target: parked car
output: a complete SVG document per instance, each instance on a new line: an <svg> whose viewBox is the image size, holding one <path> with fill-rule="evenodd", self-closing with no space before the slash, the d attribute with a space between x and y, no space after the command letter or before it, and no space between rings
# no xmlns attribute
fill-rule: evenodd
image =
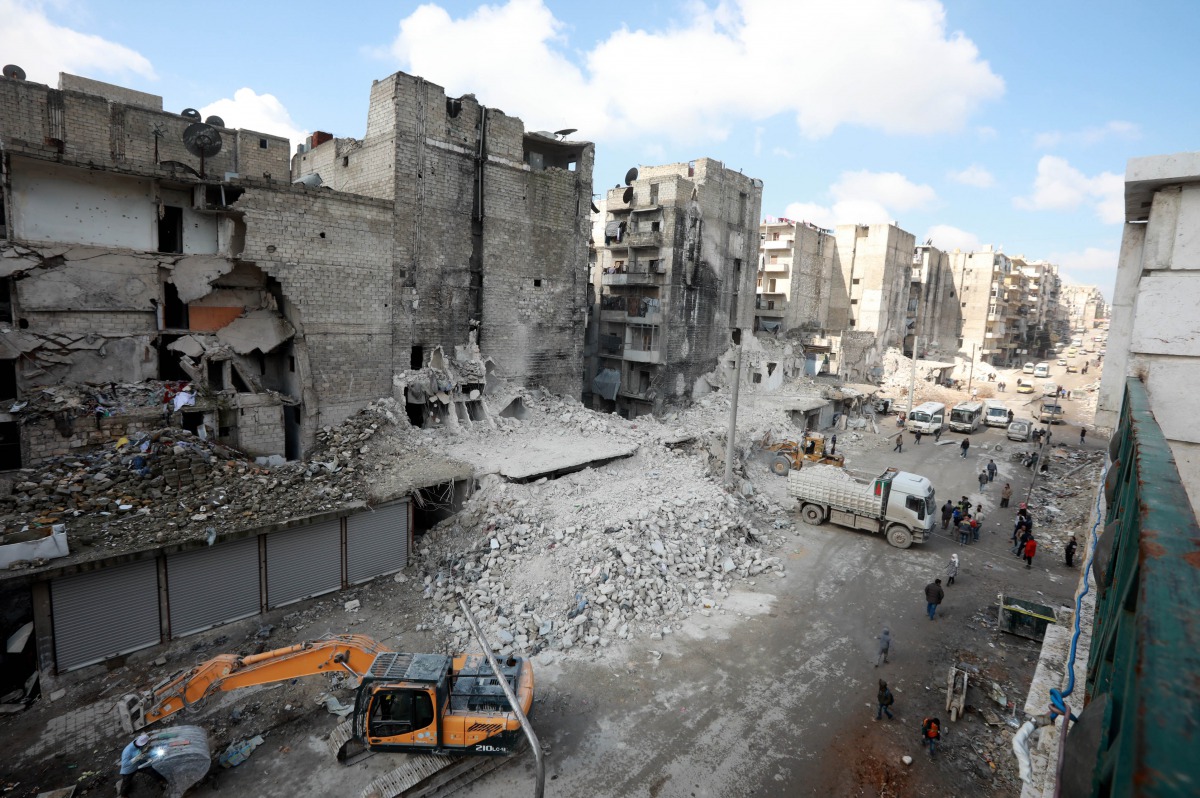
<svg viewBox="0 0 1200 798"><path fill-rule="evenodd" d="M1022 419L1016 419L1008 425L1006 432L1008 439L1018 441L1030 441L1032 430L1034 426L1032 420Z"/></svg>
<svg viewBox="0 0 1200 798"><path fill-rule="evenodd" d="M1067 361L1063 358L1059 358L1056 362L1058 366L1065 366L1067 365Z"/></svg>
<svg viewBox="0 0 1200 798"><path fill-rule="evenodd" d="M1053 382L1047 382L1042 384L1042 395L1048 397L1057 396L1059 391L1057 384Z"/></svg>
<svg viewBox="0 0 1200 798"><path fill-rule="evenodd" d="M1024 364L1022 371L1026 374L1033 374L1035 369L1035 364L1031 362L1028 362Z"/></svg>

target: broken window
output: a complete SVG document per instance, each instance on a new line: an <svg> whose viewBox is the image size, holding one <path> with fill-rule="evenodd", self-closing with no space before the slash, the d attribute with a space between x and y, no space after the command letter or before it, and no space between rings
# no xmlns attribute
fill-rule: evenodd
<svg viewBox="0 0 1200 798"><path fill-rule="evenodd" d="M411 347L410 354L410 369L416 370L422 368L424 360L423 350L423 346L419 345L415 345Z"/></svg>
<svg viewBox="0 0 1200 798"><path fill-rule="evenodd" d="M14 470L22 467L19 427L15 422L0 423L0 470Z"/></svg>
<svg viewBox="0 0 1200 798"><path fill-rule="evenodd" d="M158 251L165 253L183 253L183 209L180 207L163 205L161 209L158 222Z"/></svg>
<svg viewBox="0 0 1200 798"><path fill-rule="evenodd" d="M649 204L653 205L657 205L659 201L659 185L655 183L650 184ZM657 229L657 222L653 228L653 229Z"/></svg>
<svg viewBox="0 0 1200 798"><path fill-rule="evenodd" d="M214 391L224 390L225 386L224 371L224 365L225 361L213 361L211 360L207 362L207 378L210 389Z"/></svg>
<svg viewBox="0 0 1200 798"><path fill-rule="evenodd" d="M194 434L198 434L198 430L203 424L204 420L204 416L203 412L193 412L185 411L181 414L182 418L182 422L181 426Z"/></svg>
<svg viewBox="0 0 1200 798"><path fill-rule="evenodd" d="M7 323L11 324L13 320L11 296L11 283L9 279L0 279L0 323Z"/></svg>
<svg viewBox="0 0 1200 798"><path fill-rule="evenodd" d="M16 360L9 359L0 360L0 400L18 399L16 371Z"/></svg>
<svg viewBox="0 0 1200 798"><path fill-rule="evenodd" d="M163 284L163 328L184 330L189 328L188 311L187 305L181 301L176 286L169 282Z"/></svg>

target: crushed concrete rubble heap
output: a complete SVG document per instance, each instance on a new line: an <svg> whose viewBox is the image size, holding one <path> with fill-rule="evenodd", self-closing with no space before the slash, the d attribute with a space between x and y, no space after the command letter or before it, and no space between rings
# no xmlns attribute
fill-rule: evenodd
<svg viewBox="0 0 1200 798"><path fill-rule="evenodd" d="M640 634L661 638L694 612L717 612L735 580L784 574L784 564L767 552L779 542L747 524L745 500L726 493L709 473L704 459L659 442L671 436L654 420L639 418L635 424L581 410L576 402L526 400L534 411L526 421L496 419L500 428L481 436L492 446L519 446L522 427L541 423L539 410L559 420L572 441L599 420L623 428L616 434L638 439L642 445L634 457L553 480L517 485L489 475L461 513L442 523L421 540L419 565L423 571L431 631L444 630L448 647L456 651L469 644L469 630L456 602L464 596L500 651L530 655L546 649L597 649Z"/></svg>
<svg viewBox="0 0 1200 798"><path fill-rule="evenodd" d="M0 498L0 517L4 544L48 535L53 524L65 523L73 553L115 552L209 536L337 509L369 498L362 458L371 451L367 441L382 427L401 425L407 431L407 421L391 399L376 402L337 427L319 431L317 456L307 462L254 461L238 451L175 428L159 429L74 456L54 458L38 466L15 471Z"/></svg>

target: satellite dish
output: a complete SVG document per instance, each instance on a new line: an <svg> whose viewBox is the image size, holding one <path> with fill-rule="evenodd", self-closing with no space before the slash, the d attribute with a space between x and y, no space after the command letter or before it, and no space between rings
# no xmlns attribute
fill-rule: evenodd
<svg viewBox="0 0 1200 798"><path fill-rule="evenodd" d="M625 183L627 186L630 185L637 179L639 174L638 169L635 167L628 170L625 176Z"/></svg>
<svg viewBox="0 0 1200 798"><path fill-rule="evenodd" d="M624 191L622 196L622 200L625 204L629 204L632 200L634 192L632 186L628 186Z"/></svg>
<svg viewBox="0 0 1200 798"><path fill-rule="evenodd" d="M26 73L22 68L16 65L11 64L3 66L3 75L5 78L22 81L26 79Z"/></svg>
<svg viewBox="0 0 1200 798"><path fill-rule="evenodd" d="M564 140L567 136L578 131L574 128L568 128L560 130L554 132L554 136L560 140Z"/></svg>
<svg viewBox="0 0 1200 798"><path fill-rule="evenodd" d="M195 122L185 129L182 136L185 147L190 153L200 158L200 174L204 177L204 165L205 159L215 156L222 148L222 140L219 132L211 125L201 122Z"/></svg>
<svg viewBox="0 0 1200 798"><path fill-rule="evenodd" d="M205 119L205 123L214 127L219 127L223 128L227 127L224 121L221 117L215 115L211 115Z"/></svg>
<svg viewBox="0 0 1200 798"><path fill-rule="evenodd" d="M185 118L197 121L201 121L201 116L200 112L192 108L185 108L180 114Z"/></svg>

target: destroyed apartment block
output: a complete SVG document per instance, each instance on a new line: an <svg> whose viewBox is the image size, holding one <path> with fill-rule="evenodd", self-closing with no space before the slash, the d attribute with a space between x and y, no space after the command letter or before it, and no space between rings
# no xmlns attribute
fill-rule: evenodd
<svg viewBox="0 0 1200 798"><path fill-rule="evenodd" d="M280 137L227 127L220 118L164 111L162 98L63 73L56 88L13 77L0 78L0 465L0 533L18 558L0 576L0 601L11 610L3 623L34 623L29 648L44 679L86 666L403 569L408 564L415 527L427 528L458 508L474 488L473 465L429 448L428 427L517 423L530 388L577 395L582 369L593 146L555 133L526 132L520 120L399 72L373 84L363 139L317 135L294 149ZM212 585L219 580L225 597L212 603Z"/></svg>

